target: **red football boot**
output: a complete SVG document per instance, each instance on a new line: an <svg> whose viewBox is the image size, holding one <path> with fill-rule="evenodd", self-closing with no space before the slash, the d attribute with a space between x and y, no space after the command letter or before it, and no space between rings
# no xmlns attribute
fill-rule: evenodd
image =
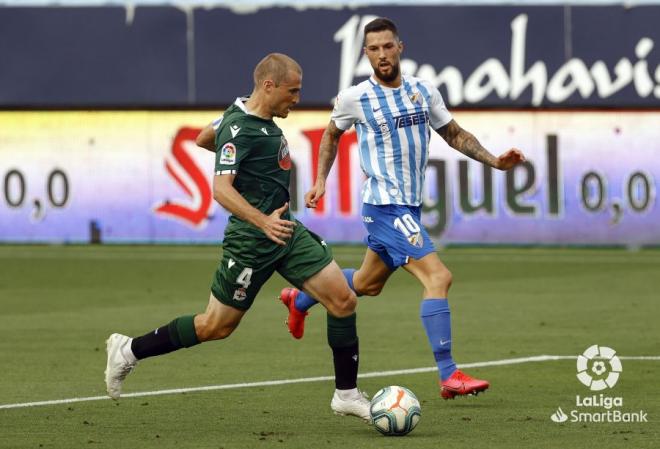
<svg viewBox="0 0 660 449"><path fill-rule="evenodd" d="M303 336L304 332L305 318L308 314L308 312L300 312L295 306L295 300L300 290L290 287L282 289L279 297L280 301L288 308L289 314L286 323L291 334L295 338L300 340Z"/></svg>
<svg viewBox="0 0 660 449"><path fill-rule="evenodd" d="M457 369L448 379L440 382L441 392L441 397L445 399L452 399L458 395L475 395L489 388L489 382L484 380L473 378Z"/></svg>

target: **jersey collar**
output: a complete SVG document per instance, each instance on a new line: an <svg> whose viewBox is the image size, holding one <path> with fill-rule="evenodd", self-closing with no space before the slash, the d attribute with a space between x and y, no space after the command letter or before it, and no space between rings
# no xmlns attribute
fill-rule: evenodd
<svg viewBox="0 0 660 449"><path fill-rule="evenodd" d="M237 97L234 103L236 105L244 112L247 114L249 113L245 105L245 103L249 98L249 96L244 96L242 97Z"/></svg>
<svg viewBox="0 0 660 449"><path fill-rule="evenodd" d="M379 86L380 88L392 90L397 90L401 89L404 85L404 78L402 74L401 78L401 85L398 87L391 87L385 86L381 84L376 80L375 75L372 74L368 79L370 83L374 86Z"/></svg>

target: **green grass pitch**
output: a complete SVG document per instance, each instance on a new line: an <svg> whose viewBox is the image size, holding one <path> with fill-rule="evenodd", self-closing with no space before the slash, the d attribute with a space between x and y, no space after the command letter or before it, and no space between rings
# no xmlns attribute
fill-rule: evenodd
<svg viewBox="0 0 660 449"><path fill-rule="evenodd" d="M660 360L625 360L618 384L603 394L623 397L623 411L646 411L649 423L555 423L549 418L560 406L566 413L575 407L576 397L593 394L577 380L574 359L470 368L465 371L491 381L491 389L483 395L447 401L439 399L436 373L430 371L360 379L359 387L371 394L383 386L397 384L410 388L420 399L423 414L419 425L410 435L400 438L385 437L355 418L334 416L329 407L333 386L331 380L171 394L15 408L0 408L0 448L428 448L659 448L660 440ZM45 246L0 246L0 405L104 395L105 338L114 331L136 336L168 322L175 317L204 310L211 276L221 252L215 247ZM443 250L440 255L455 276L450 295L455 360L461 364L543 355L577 355L593 344L612 347L622 356L660 356L660 250L459 248ZM232 337L142 362L125 382L125 393L326 376L332 375L331 353L325 341L325 312L318 306L309 315L305 339L295 342L284 329L285 310L274 298L286 282L277 275L270 280ZM358 328L361 344L361 374L432 367L433 361L419 318L420 286L404 270L398 270L378 298L359 299ZM359 266L364 247L334 247L335 256L342 267Z"/></svg>

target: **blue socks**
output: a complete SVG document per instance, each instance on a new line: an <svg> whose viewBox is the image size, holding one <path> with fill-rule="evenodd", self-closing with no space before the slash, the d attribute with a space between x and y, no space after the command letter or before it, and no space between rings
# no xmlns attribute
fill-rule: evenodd
<svg viewBox="0 0 660 449"><path fill-rule="evenodd" d="M301 290L295 300L295 306L299 311L304 312L306 311L317 303L316 299L313 298ZM353 280L353 276L356 270L354 269L343 269L342 271L344 275L351 290L355 291Z"/></svg>
<svg viewBox="0 0 660 449"><path fill-rule="evenodd" d="M422 301L420 311L420 316L436 360L439 375L442 381L450 377L457 368L451 355L451 336L450 313L447 299L444 298L440 299L426 299Z"/></svg>
<svg viewBox="0 0 660 449"><path fill-rule="evenodd" d="M349 286L349 288L355 292L355 290L353 280L354 275L357 270L352 268L345 268L347 269L342 269L342 272Z"/></svg>

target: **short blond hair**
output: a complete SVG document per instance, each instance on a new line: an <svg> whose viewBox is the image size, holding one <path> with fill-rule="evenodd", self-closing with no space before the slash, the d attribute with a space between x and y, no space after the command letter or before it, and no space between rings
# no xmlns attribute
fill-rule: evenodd
<svg viewBox="0 0 660 449"><path fill-rule="evenodd" d="M254 70L253 76L254 80L255 88L259 89L263 82L268 79L272 80L276 87L281 83L288 79L290 71L294 71L302 75L302 70L299 64L293 58L281 53L271 53L264 57L257 65Z"/></svg>

